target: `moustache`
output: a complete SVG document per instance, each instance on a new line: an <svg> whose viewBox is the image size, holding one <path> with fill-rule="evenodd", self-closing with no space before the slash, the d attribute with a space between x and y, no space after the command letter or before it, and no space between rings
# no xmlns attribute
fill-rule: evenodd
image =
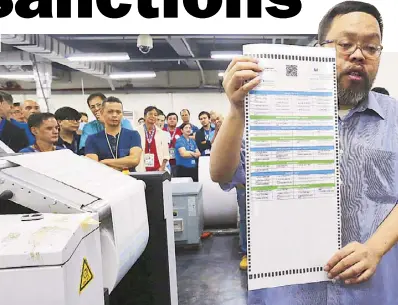
<svg viewBox="0 0 398 305"><path fill-rule="evenodd" d="M363 70L365 69L359 68L346 68L341 74L341 76L345 75L349 75L353 74L361 77L365 79L368 79L368 74Z"/></svg>

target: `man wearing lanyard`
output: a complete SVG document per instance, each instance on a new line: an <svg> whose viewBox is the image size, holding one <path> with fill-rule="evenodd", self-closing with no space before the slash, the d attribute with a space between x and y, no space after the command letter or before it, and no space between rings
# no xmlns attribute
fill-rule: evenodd
<svg viewBox="0 0 398 305"><path fill-rule="evenodd" d="M175 113L169 113L167 116L167 128L163 129L168 132L170 134L169 151L170 159L169 161L171 169L171 173L173 177L177 177L176 156L175 148L176 142L182 135L181 129L177 127L178 117L179 116Z"/></svg>
<svg viewBox="0 0 398 305"><path fill-rule="evenodd" d="M144 152L139 165L136 170L140 172L151 171L165 171L167 163L169 160L168 140L163 130L156 125L157 121L158 113L158 109L153 106L148 106L144 111L144 115L145 123L137 128L137 132L138 131L141 137L141 145L143 148Z"/></svg>
<svg viewBox="0 0 398 305"><path fill-rule="evenodd" d="M59 127L57 121L52 113L34 113L29 116L27 124L28 124L30 130L35 138L34 144L20 150L19 153L43 152L47 152L64 149L64 147L58 146L56 144L58 140L59 132Z"/></svg>
<svg viewBox="0 0 398 305"><path fill-rule="evenodd" d="M102 122L101 114L102 108L103 103L106 98L104 94L100 93L92 93L87 99L87 104L96 119L84 125L81 136L79 149L84 149L86 141L89 135L92 135L104 130L104 122ZM127 129L134 130L129 120L125 118L122 118L121 123L121 127Z"/></svg>
<svg viewBox="0 0 398 305"><path fill-rule="evenodd" d="M90 135L87 139L85 147L85 153L87 157L120 171L129 170L130 172L134 172L140 160L142 151L141 146L141 140L137 131L127 129L122 127L121 123L123 116L123 106L121 101L115 97L107 97L101 106L101 116L104 121L105 129L93 135Z"/></svg>
<svg viewBox="0 0 398 305"><path fill-rule="evenodd" d="M57 110L54 115L59 125L60 130L59 133L59 138L57 144L59 146L61 146L70 150L76 154L81 155L84 153L79 148L80 136L76 133L79 127L81 115L78 111L70 107L62 107Z"/></svg>
<svg viewBox="0 0 398 305"><path fill-rule="evenodd" d="M207 111L202 111L199 115L198 117L202 126L202 128L196 132L195 136L195 140L198 148L201 153L202 156L210 156L211 146L210 134L213 130L213 129L210 124L210 115Z"/></svg>

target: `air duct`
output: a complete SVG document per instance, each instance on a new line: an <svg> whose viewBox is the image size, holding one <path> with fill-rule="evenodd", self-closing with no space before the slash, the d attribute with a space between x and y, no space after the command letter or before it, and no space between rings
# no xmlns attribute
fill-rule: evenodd
<svg viewBox="0 0 398 305"><path fill-rule="evenodd" d="M58 40L47 35L37 34L4 34L0 36L2 43L11 45L19 49L36 55L49 60L88 74L102 78L108 79L112 68L110 65L103 62L71 62L66 58L70 55L75 54L80 52L74 48L66 45Z"/></svg>

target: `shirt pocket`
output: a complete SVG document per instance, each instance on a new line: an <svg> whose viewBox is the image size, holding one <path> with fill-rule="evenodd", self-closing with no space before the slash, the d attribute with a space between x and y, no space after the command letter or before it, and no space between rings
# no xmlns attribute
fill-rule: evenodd
<svg viewBox="0 0 398 305"><path fill-rule="evenodd" d="M365 188L365 196L376 203L385 204L396 204L398 197L397 183L398 173L398 161L396 152L370 148L363 148L363 161L362 165Z"/></svg>

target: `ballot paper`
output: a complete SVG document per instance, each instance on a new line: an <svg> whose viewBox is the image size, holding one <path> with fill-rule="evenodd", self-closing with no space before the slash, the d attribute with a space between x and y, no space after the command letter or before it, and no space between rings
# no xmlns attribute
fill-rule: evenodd
<svg viewBox="0 0 398 305"><path fill-rule="evenodd" d="M246 118L247 214L248 260L248 285L250 290L290 285L327 281L327 274L323 269L326 263L341 246L339 186L338 134L337 123L338 116L335 49L278 45L247 45L243 47L244 55L257 58L263 70L261 74L261 83L246 96Z"/></svg>

